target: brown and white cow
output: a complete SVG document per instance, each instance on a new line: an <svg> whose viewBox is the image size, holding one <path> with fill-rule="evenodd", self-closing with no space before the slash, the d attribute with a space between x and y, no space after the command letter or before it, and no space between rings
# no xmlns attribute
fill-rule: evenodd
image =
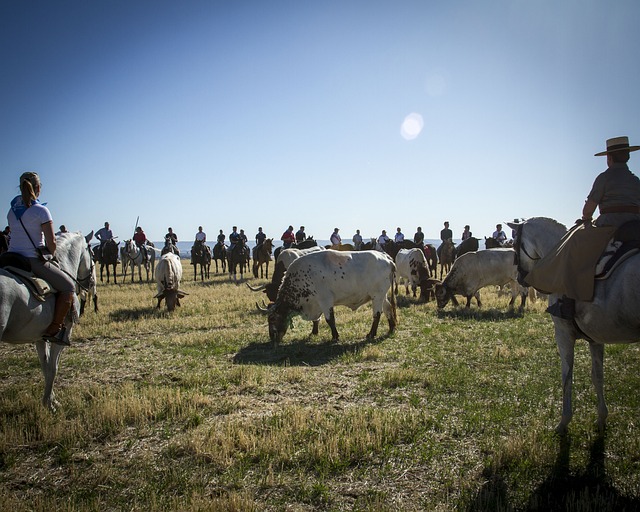
<svg viewBox="0 0 640 512"><path fill-rule="evenodd" d="M303 249L291 248L282 250L279 254L276 263L271 282L256 287L246 284L252 291L263 291L267 296L270 302L275 302L278 290L281 284L286 271L291 263L303 255L324 250L322 246L314 246Z"/></svg>
<svg viewBox="0 0 640 512"><path fill-rule="evenodd" d="M397 282L399 278L405 279L406 294L409 294L409 286L411 286L414 298L416 296L417 286L421 289L420 300L428 301L430 296L433 292L434 281L429 279L430 275L429 269L426 258L422 249L418 248L412 249L400 249L396 255L395 260L397 269L396 282L396 294L397 292Z"/></svg>
<svg viewBox="0 0 640 512"><path fill-rule="evenodd" d="M320 317L324 316L331 329L333 341L337 341L339 336L335 323L334 306L343 305L355 310L371 301L373 312L373 322L367 338L375 338L381 315L384 311L389 323L389 333L393 332L397 324L395 299L392 292L390 302L387 295L393 284L396 267L392 259L386 254L375 251L340 251L326 250L305 255L292 262L287 271L278 292L275 303L269 307L269 336L274 343L280 342L287 330L292 316L297 315L313 322L312 334L317 334Z"/></svg>
<svg viewBox="0 0 640 512"><path fill-rule="evenodd" d="M491 285L501 286L510 283L512 297L509 305L513 306L517 296L521 295L521 308L524 307L528 290L517 283L517 268L515 264L515 250L508 248L499 248L466 253L456 259L443 282L436 286L436 297L439 309L444 308L450 300L457 306L456 294L465 296L467 300L466 307L470 308L471 298L475 297L480 308L481 304L479 289Z"/></svg>

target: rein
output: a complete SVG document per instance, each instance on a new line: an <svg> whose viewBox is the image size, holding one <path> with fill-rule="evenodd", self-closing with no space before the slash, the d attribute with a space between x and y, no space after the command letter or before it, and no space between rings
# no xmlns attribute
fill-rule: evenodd
<svg viewBox="0 0 640 512"><path fill-rule="evenodd" d="M141 265L143 260L143 256L142 251L138 249L135 245L132 244L133 250L134 251L138 253L133 257L131 257L131 251L127 250L127 253L130 259L133 263L137 265ZM136 261L139 257L140 258L140 262Z"/></svg>
<svg viewBox="0 0 640 512"><path fill-rule="evenodd" d="M524 223L519 225L516 231L516 235L514 243L514 263L517 267L518 279L519 284L523 286L528 286L525 280L527 273L522 269L521 264L520 252L522 251L527 257L533 261L536 261L541 259L539 256L535 257L531 256L527 250L522 240L523 229L524 227Z"/></svg>
<svg viewBox="0 0 640 512"><path fill-rule="evenodd" d="M59 269L74 281L83 291L88 292L92 283L93 272L94 268L94 263L93 258L89 257L90 263L89 273L86 277L80 278L71 274L60 265L56 265ZM91 255L90 247L91 246L87 245L87 250ZM50 264L54 263L49 262Z"/></svg>

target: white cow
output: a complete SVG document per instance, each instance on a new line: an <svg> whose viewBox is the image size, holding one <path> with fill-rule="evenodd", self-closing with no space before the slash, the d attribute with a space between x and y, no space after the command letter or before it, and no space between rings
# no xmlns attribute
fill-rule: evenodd
<svg viewBox="0 0 640 512"><path fill-rule="evenodd" d="M455 260L450 271L442 283L436 285L436 297L439 309L444 308L450 299L456 307L458 303L454 294L462 295L467 298L466 308L470 308L471 298L475 297L479 307L481 307L479 289L491 285L501 286L510 283L512 297L509 305L513 306L517 295L521 296L521 308L524 308L528 290L517 283L517 268L515 264L515 251L511 248L497 248L466 253Z"/></svg>
<svg viewBox="0 0 640 512"><path fill-rule="evenodd" d="M247 286L253 291L264 291L270 302L274 302L276 298L278 289L281 284L286 271L292 262L304 255L325 250L325 248L320 246L315 246L303 249L291 248L282 250L279 255L272 275L272 279L270 283L264 284L257 287L252 287L247 282Z"/></svg>
<svg viewBox="0 0 640 512"><path fill-rule="evenodd" d="M419 285L421 290L420 300L428 301L430 290L433 290L433 280L430 280L430 274L425 255L422 249L416 248L410 249L401 249L395 257L395 261L397 269L396 282L396 294L398 281L401 277L405 282L406 290L406 294L409 294L409 286L411 286L413 293L413 297L416 297L416 290Z"/></svg>
<svg viewBox="0 0 640 512"><path fill-rule="evenodd" d="M159 309L162 300L164 297L168 311L173 311L176 306L180 306L179 299L183 298L187 293L179 289L182 276L182 266L179 256L173 253L167 253L161 257L157 265L155 276L157 287L157 294L154 298L158 299L157 309Z"/></svg>
<svg viewBox="0 0 640 512"><path fill-rule="evenodd" d="M287 271L278 292L275 303L269 307L269 332L271 340L276 344L281 341L290 323L291 316L299 314L305 319L313 322L312 334L317 334L319 319L323 314L332 331L332 338L335 342L340 338L335 325L334 306L343 305L355 310L372 300L373 320L371 329L367 336L368 340L375 337L382 312L384 312L389 322L389 333L393 332L397 324L395 299L392 292L390 302L386 295L393 284L396 267L393 261L388 255L374 251L341 251L327 250L307 254L293 261Z"/></svg>

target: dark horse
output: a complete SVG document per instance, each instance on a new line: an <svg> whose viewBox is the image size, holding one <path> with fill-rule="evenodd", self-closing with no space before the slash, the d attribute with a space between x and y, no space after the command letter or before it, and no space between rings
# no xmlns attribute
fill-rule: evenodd
<svg viewBox="0 0 640 512"><path fill-rule="evenodd" d="M291 244L290 248L304 249L317 246L318 245L315 239L311 236L305 239L304 241L297 243ZM285 248L283 246L277 247L274 252L274 258L276 262L280 253Z"/></svg>
<svg viewBox="0 0 640 512"><path fill-rule="evenodd" d="M213 249L213 260L215 264L216 268L216 273L218 273L218 260L221 260L222 272L226 272L227 250L225 245L221 242L217 242Z"/></svg>
<svg viewBox="0 0 640 512"><path fill-rule="evenodd" d="M201 280L204 280L205 276L208 280L210 274L211 256L211 251L210 247L200 240L196 240L191 250L192 265L194 266L194 280L197 280L197 268L200 264L200 270Z"/></svg>
<svg viewBox="0 0 640 512"><path fill-rule="evenodd" d="M165 242L163 249L161 251L161 256L170 252L180 256L180 252L176 245L169 239L166 239Z"/></svg>
<svg viewBox="0 0 640 512"><path fill-rule="evenodd" d="M273 244L273 238L267 238L264 242L256 246L253 251L253 273L254 277L258 278L258 267L260 270L260 278L266 277L268 279L269 264L271 260L271 256ZM263 264L266 264L266 272L263 277Z"/></svg>
<svg viewBox="0 0 640 512"><path fill-rule="evenodd" d="M110 275L110 266L113 266L113 271L114 283L117 283L116 276L117 274L116 269L118 262L118 254L119 250L118 247L119 243L112 239L110 239L104 243L101 251L99 246L94 247L94 260L100 263L100 281L103 282L103 272L106 266L107 283L109 283Z"/></svg>
<svg viewBox="0 0 640 512"><path fill-rule="evenodd" d="M247 254L251 253L249 248L241 237L232 248L227 251L228 266L230 278L237 282L237 278L236 269L239 268L240 272L240 279L243 280L243 269L247 259Z"/></svg>

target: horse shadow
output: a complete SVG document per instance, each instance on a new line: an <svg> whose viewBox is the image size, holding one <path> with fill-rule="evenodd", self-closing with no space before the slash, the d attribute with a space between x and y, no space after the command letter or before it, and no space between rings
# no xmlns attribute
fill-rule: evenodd
<svg viewBox="0 0 640 512"><path fill-rule="evenodd" d="M569 510L598 510L603 511L640 510L640 499L623 495L612 485L605 468L605 437L602 433L591 443L589 460L584 470L574 474L570 472L571 437L567 435L558 437L559 441L558 453L554 465L546 478L532 493L524 510L564 511ZM518 508L509 503L506 480L503 476L507 469L488 465L481 474L486 482L466 508L468 512L491 510L514 510Z"/></svg>
<svg viewBox="0 0 640 512"><path fill-rule="evenodd" d="M233 358L234 364L252 364L281 366L285 363L289 366L321 366L348 354L356 354L368 346L380 343L391 335L385 334L372 339L366 339L352 343L334 342L330 340L318 342L312 341L316 336L312 335L280 343L275 346L273 342L256 341L242 348Z"/></svg>

